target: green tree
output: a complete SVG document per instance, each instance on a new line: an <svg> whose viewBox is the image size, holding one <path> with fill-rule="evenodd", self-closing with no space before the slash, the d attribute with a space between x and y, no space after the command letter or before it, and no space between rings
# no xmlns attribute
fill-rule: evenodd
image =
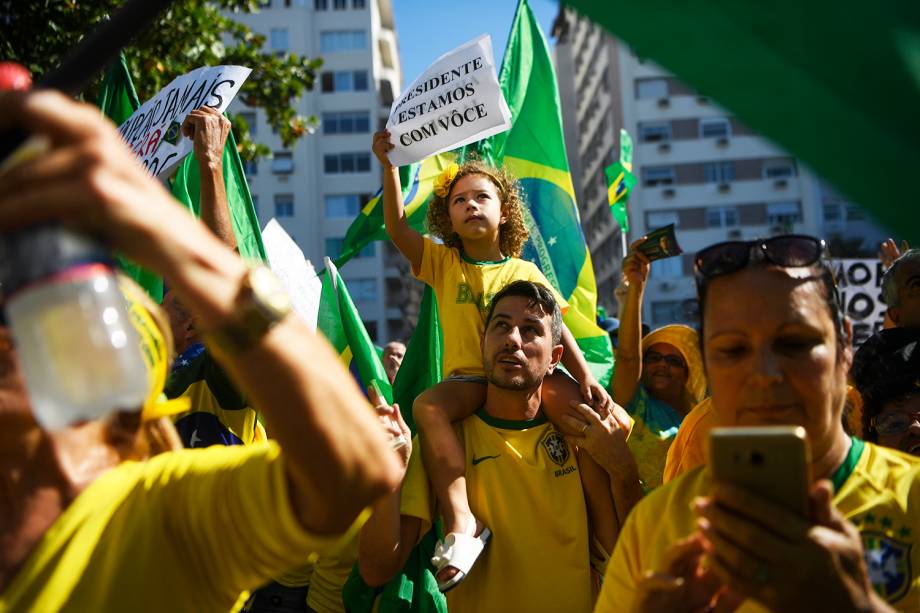
<svg viewBox="0 0 920 613"><path fill-rule="evenodd" d="M176 77L204 65L236 64L252 68L252 73L242 88L240 97L248 105L264 109L269 123L279 134L285 146L290 148L301 136L313 131L316 124L315 115L307 118L297 114L291 103L306 89L312 89L321 60L303 57L290 53L277 54L263 49L265 37L227 15L259 11L258 0L177 0L151 27L137 35L130 46L124 50L141 102L152 96ZM122 4L122 0L33 0L24 2L0 0L0 60L14 60L24 65L37 77L56 66L81 38ZM241 157L249 159L268 154L268 148L252 142L246 122L238 115L233 122ZM85 94L86 100L95 100L102 74Z"/></svg>

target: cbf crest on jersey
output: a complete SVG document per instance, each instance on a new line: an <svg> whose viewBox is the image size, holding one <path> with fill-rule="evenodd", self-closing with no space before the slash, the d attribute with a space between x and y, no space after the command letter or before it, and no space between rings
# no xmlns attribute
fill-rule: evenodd
<svg viewBox="0 0 920 613"><path fill-rule="evenodd" d="M554 430L550 430L543 438L541 442L550 459L560 466L564 466L569 458L569 449L562 435Z"/></svg>
<svg viewBox="0 0 920 613"><path fill-rule="evenodd" d="M877 532L861 532L870 581L880 596L890 603L894 603L906 594L910 585L911 572L910 563L910 553L911 545L894 539Z"/></svg>

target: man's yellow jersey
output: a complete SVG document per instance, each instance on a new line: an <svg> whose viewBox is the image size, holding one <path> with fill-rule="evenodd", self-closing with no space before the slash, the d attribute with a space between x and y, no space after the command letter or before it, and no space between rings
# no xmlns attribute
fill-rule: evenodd
<svg viewBox="0 0 920 613"><path fill-rule="evenodd" d="M510 421L493 418L482 409L456 426L465 451L467 488L471 511L493 532L491 540L465 579L446 594L450 613L502 611L590 611L592 604L587 513L574 450L542 415L528 421ZM430 525L433 502L419 454L414 454L402 489L401 514L420 518Z"/></svg>
<svg viewBox="0 0 920 613"><path fill-rule="evenodd" d="M505 258L499 261L478 261L467 257L454 249L425 238L420 270L414 272L417 278L431 286L436 296L441 327L444 332L443 373L444 378L452 374L467 375L483 375L482 354L480 343L484 330L485 318L494 295L513 281L526 280L538 283L551 290L562 312L566 312L568 304L553 288L534 263L517 258Z"/></svg>
<svg viewBox="0 0 920 613"><path fill-rule="evenodd" d="M878 593L899 611L920 612L920 462L920 458L854 439L847 459L832 478L836 492L833 501L837 509L858 528L862 536L870 581ZM644 571L663 569L663 555L672 544L694 532L696 516L690 509L693 499L710 493L710 477L707 467L698 467L657 489L637 505L627 519L607 568L605 580L596 611L602 613L633 610L637 584ZM739 610L744 612L763 611L764 607L747 600Z"/></svg>
<svg viewBox="0 0 920 613"><path fill-rule="evenodd" d="M336 551L342 537L315 537L304 530L291 507L287 476L279 447L274 442L241 447L215 447L161 454L146 462L126 462L97 478L70 504L44 535L0 598L0 611L152 611L230 611L243 591L253 589L303 561L312 553ZM353 536L357 523L346 538Z"/></svg>

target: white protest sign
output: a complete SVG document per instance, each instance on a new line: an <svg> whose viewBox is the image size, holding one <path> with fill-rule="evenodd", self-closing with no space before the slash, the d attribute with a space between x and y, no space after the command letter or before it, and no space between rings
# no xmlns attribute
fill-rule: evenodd
<svg viewBox="0 0 920 613"><path fill-rule="evenodd" d="M881 262L877 259L831 259L831 267L837 282L843 308L853 327L853 346L858 347L871 335L881 330L887 307L881 300L881 281L884 271Z"/></svg>
<svg viewBox="0 0 920 613"><path fill-rule="evenodd" d="M416 162L435 154L471 143L510 129L510 111L504 98L497 78L490 36L483 35L440 57L407 88L402 96L393 104L387 124L395 148L388 153L390 162L396 167Z"/></svg>
<svg viewBox="0 0 920 613"><path fill-rule="evenodd" d="M151 175L159 176L169 172L193 150L192 141L181 134L181 125L191 111L203 105L214 108L221 112L225 111L250 73L251 69L239 66L200 67L177 78L146 102L126 121L119 127L119 131Z"/></svg>
<svg viewBox="0 0 920 613"><path fill-rule="evenodd" d="M293 308L307 323L315 332L322 287L322 283L310 262L304 258L303 252L277 221L273 217L262 232L263 243L270 267L287 291L292 301Z"/></svg>

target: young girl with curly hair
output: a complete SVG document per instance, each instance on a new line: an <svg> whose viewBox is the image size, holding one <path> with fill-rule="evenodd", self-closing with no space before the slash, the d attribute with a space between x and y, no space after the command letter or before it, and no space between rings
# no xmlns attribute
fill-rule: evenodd
<svg viewBox="0 0 920 613"><path fill-rule="evenodd" d="M484 403L487 380L484 372L480 342L492 297L513 280L530 280L553 290L537 266L519 257L528 237L519 184L504 168L495 168L476 160L448 166L435 181L434 196L428 208L428 229L444 243L435 242L412 229L407 221L397 169L390 164L387 154L393 147L386 131L374 134L373 151L383 167L383 205L386 230L393 243L412 265L412 274L432 287L436 297L444 338L443 381L419 395L412 407L426 469L438 500L446 536L435 552L438 586L444 592L463 580L492 533L474 517L468 502L465 475L466 457L451 424L471 416ZM606 391L593 377L571 333L563 327L563 364L579 383L560 373L545 378L543 400L550 419L573 410L568 403L584 401L604 416L615 406ZM600 497L611 497L609 484L602 479ZM563 313L568 305L563 298L553 291ZM600 537L611 548L616 533ZM585 472L581 471L587 497L591 497Z"/></svg>

